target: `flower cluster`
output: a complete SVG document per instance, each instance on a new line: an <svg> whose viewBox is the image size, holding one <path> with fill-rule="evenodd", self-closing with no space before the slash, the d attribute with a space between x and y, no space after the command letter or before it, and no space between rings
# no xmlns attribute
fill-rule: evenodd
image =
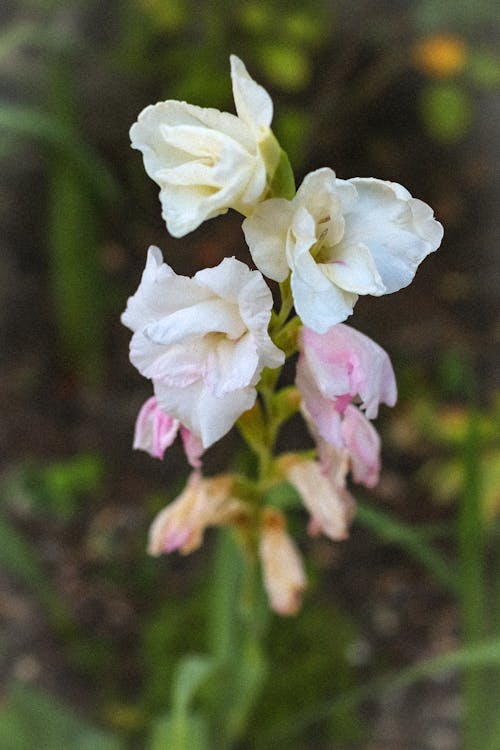
<svg viewBox="0 0 500 750"><path fill-rule="evenodd" d="M348 476L369 488L376 485L380 470L380 438L372 423L380 404L395 405L397 395L395 378L388 355L373 340L345 324L360 294L385 295L409 285L421 260L439 247L443 232L430 207L410 195L401 185L372 178L340 179L327 167L308 174L296 192L290 162L272 132L273 105L268 93L250 77L242 61L231 55L231 74L236 115L172 100L146 107L131 129L132 146L142 152L147 173L159 186L163 216L170 234L181 238L204 221L233 209L245 216L241 226L257 271L230 256L217 266L198 271L192 278L177 275L154 246L150 248L139 288L129 300L121 321L133 331L129 359L152 384L154 393L145 403L137 418L134 445L161 459L179 431L192 472L185 490L157 516L150 530L149 552L154 555L179 550L186 554L200 545L206 526L223 524L236 526L255 542L271 607L282 615L297 612L306 582L300 555L286 528L286 514L266 499L275 484L287 482L296 489L310 515L309 532L345 540L356 507L348 488ZM235 423L260 462L259 476L244 483L234 474L205 478L201 470L203 452L230 431ZM273 455L274 443L280 425L299 409L316 445L315 459L310 452ZM298 351L295 387L276 390L280 366ZM274 313L272 293L263 276L280 283L281 309Z"/></svg>

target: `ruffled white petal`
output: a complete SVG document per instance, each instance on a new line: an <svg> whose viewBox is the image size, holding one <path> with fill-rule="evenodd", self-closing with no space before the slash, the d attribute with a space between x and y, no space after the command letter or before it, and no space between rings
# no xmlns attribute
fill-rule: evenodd
<svg viewBox="0 0 500 750"><path fill-rule="evenodd" d="M152 380L160 409L177 420L207 447L227 433L241 414L252 406L256 397L255 387L264 367L277 367L284 362L284 353L274 345L267 332L271 315L272 295L260 274L234 258L225 258L217 267L201 270L192 278L178 276L162 262L161 253L156 249L150 249L145 270L137 292L129 300L122 320L134 331L130 346L130 359L141 373Z"/></svg>

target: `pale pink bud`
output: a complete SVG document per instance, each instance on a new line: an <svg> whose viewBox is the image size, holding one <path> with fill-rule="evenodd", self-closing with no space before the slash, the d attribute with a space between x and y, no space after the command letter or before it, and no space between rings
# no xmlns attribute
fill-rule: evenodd
<svg viewBox="0 0 500 750"><path fill-rule="evenodd" d="M306 587L306 579L301 558L296 546L286 531L286 522L283 514L273 509L266 508L263 515L259 550L263 571L264 585L268 595L271 608L280 615L292 615L297 613L301 605L303 592Z"/></svg>

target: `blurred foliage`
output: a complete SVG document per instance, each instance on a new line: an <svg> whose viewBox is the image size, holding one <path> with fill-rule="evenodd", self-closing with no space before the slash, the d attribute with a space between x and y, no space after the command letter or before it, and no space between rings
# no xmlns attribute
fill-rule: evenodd
<svg viewBox="0 0 500 750"><path fill-rule="evenodd" d="M39 691L17 684L10 690L6 704L0 714L0 744L3 750L26 750L31 747L40 750L53 750L70 747L76 750L121 750L124 746L120 739L112 734L92 727L84 722L53 699Z"/></svg>

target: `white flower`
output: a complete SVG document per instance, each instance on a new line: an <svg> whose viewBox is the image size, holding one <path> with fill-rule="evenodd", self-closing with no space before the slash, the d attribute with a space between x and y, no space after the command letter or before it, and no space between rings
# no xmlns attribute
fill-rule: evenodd
<svg viewBox="0 0 500 750"><path fill-rule="evenodd" d="M272 342L267 332L272 306L272 295L262 276L234 258L225 258L217 267L201 270L192 278L177 275L162 259L160 249L152 247L149 251L145 270L136 293L129 300L121 321L134 332L130 347L130 359L141 373L152 380L158 407L200 437L205 449L229 431L239 416L253 405L256 397L255 386L264 367L276 368L284 362L284 354Z"/></svg>
<svg viewBox="0 0 500 750"><path fill-rule="evenodd" d="M274 197L259 204L252 215L243 222L243 230L255 263L264 274L277 281L284 281L291 269L291 284L296 311L306 326L319 333L344 320L350 315L360 294L382 295L399 290L411 282L418 266L425 257L439 247L443 233L442 227L433 217L432 209L420 200L414 199L402 185L373 178L355 178L348 181L337 179L332 169L324 168L307 175L292 201Z"/></svg>
<svg viewBox="0 0 500 750"><path fill-rule="evenodd" d="M272 102L267 92L250 77L242 61L234 55L230 57L233 94L238 116L210 108L203 108L183 102L170 100L145 107L130 132L132 147L142 151L146 172L159 186L164 219L171 234L176 237L183 236L196 228L205 220L226 212L230 207L246 215L264 198L280 157L280 148L270 129L273 112Z"/></svg>

